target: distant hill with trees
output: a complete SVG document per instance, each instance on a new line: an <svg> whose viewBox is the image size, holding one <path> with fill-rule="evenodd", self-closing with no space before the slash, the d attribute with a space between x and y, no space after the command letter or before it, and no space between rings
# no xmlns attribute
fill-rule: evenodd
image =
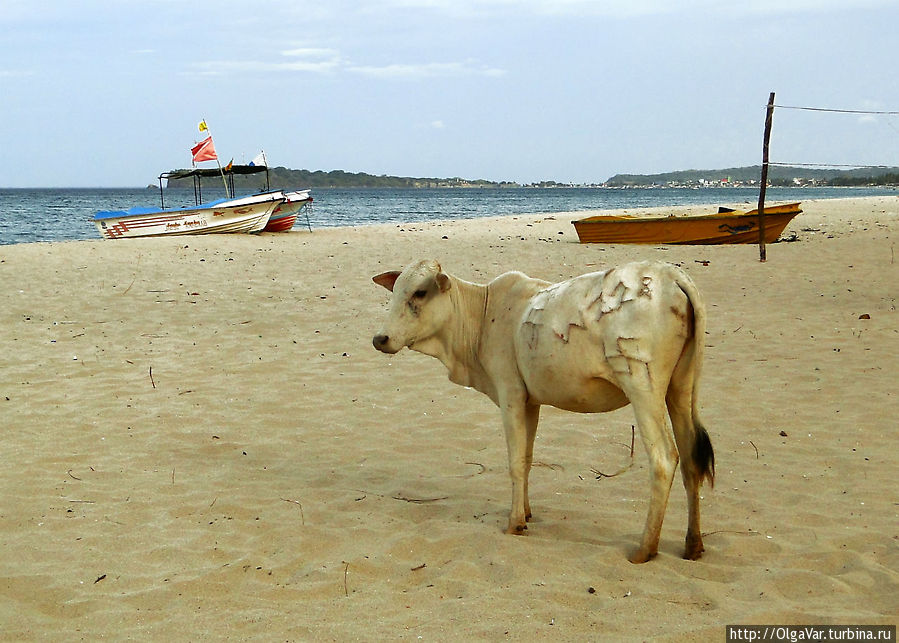
<svg viewBox="0 0 899 643"><path fill-rule="evenodd" d="M768 175L769 185L793 185L797 183L811 183L819 185L899 185L899 168L822 169L786 166L770 166ZM611 187L662 186L672 184L688 185L704 183L730 183L747 185L758 184L761 174L761 165L713 170L689 170L655 174L618 174L606 180L605 185Z"/></svg>
<svg viewBox="0 0 899 643"><path fill-rule="evenodd" d="M520 187L550 188L555 187L585 187L548 180L524 185L510 181L495 182L481 179L406 177L368 174L363 172L347 172L343 170L296 170L283 167L269 168L271 188L497 188ZM752 166L711 170L687 170L656 174L617 174L605 181L588 185L611 187L724 185L746 186L757 185L760 177L761 166ZM857 169L848 170L771 166L769 172L769 185L822 185L845 186L870 185L899 185L899 168ZM264 174L234 176L235 190L258 190L264 187ZM192 188L192 179L169 180L168 188ZM212 179L204 180L204 186Z"/></svg>
<svg viewBox="0 0 899 643"><path fill-rule="evenodd" d="M320 170L312 171L304 169L295 170L284 167L269 168L269 175L272 188L433 188L442 187L449 188L468 187L489 188L518 187L519 184L511 182L496 182L478 179L409 177L375 175L359 172L354 173L341 170L324 171ZM265 183L264 173L254 175L235 175L234 180L236 190L257 189ZM192 187L192 179L169 180L169 188Z"/></svg>

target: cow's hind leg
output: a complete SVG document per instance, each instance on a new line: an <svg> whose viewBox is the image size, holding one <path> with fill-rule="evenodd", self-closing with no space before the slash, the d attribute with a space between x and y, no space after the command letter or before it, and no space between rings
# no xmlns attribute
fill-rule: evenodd
<svg viewBox="0 0 899 643"><path fill-rule="evenodd" d="M714 479L714 455L708 435L695 414L693 396L695 392L694 382L695 368L692 360L682 358L673 374L666 397L666 401L680 457L680 464L684 487L686 492L688 509L688 522L685 542L684 559L695 560L700 558L704 550L700 525L700 489L703 478Z"/></svg>
<svg viewBox="0 0 899 643"><path fill-rule="evenodd" d="M685 544L684 559L697 560L704 551L700 527L700 515L699 498L702 476L693 455L697 429L703 429L694 426L690 393L676 390L672 385L667 398L667 402L678 450L681 455L680 465L683 482L687 497L688 513L688 523Z"/></svg>
<svg viewBox="0 0 899 643"><path fill-rule="evenodd" d="M678 453L671 435L667 428L665 405L661 394L655 394L651 391L642 391L630 396L640 433L649 458L651 481L651 492L650 503L640 547L628 559L633 563L643 563L657 555L660 534L675 471L678 461Z"/></svg>

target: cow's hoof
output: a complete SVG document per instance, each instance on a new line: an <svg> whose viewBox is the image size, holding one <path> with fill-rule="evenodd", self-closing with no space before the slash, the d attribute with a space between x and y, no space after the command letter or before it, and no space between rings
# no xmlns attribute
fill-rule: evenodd
<svg viewBox="0 0 899 643"><path fill-rule="evenodd" d="M682 558L689 560L695 560L699 559L704 551L704 548L701 535L698 531L694 532L688 530L685 541L685 550Z"/></svg>
<svg viewBox="0 0 899 643"><path fill-rule="evenodd" d="M629 556L628 559L632 564L642 564L656 557L658 551L649 551L641 547Z"/></svg>
<svg viewBox="0 0 899 643"><path fill-rule="evenodd" d="M507 534L514 535L526 535L528 529L526 524L522 524L524 525L519 525L509 526L506 531Z"/></svg>
<svg viewBox="0 0 899 643"><path fill-rule="evenodd" d="M701 541L697 543L693 543L687 542L687 544L683 556L684 559L689 560L698 560L702 555L704 551L704 548Z"/></svg>

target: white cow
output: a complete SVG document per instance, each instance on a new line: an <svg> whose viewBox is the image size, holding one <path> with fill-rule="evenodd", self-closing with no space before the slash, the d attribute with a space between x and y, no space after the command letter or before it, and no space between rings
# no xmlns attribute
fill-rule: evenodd
<svg viewBox="0 0 899 643"><path fill-rule="evenodd" d="M697 393L706 321L704 306L693 281L677 267L661 262L630 263L604 272L595 272L554 284L511 271L482 286L445 274L436 261L422 261L408 266L401 272L386 272L373 277L374 282L392 291L388 319L383 331L372 338L375 348L390 355L405 347L437 358L448 368L450 381L483 392L500 408L506 437L513 494L507 533L522 534L530 517L528 480L541 404L578 412L607 412L631 403L651 467L651 500L640 547L628 559L638 564L655 556L678 457L688 501L688 525L684 558L698 559L704 550L700 530L699 491L703 477L714 483L714 456L709 436L697 417ZM666 408L674 431L667 430Z"/></svg>

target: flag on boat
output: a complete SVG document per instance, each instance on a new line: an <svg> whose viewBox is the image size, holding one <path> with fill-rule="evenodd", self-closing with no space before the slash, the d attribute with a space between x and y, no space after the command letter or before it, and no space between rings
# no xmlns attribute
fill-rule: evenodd
<svg viewBox="0 0 899 643"><path fill-rule="evenodd" d="M217 160L217 156L211 135L204 140L191 148L193 163L211 160Z"/></svg>
<svg viewBox="0 0 899 643"><path fill-rule="evenodd" d="M204 119L199 123L198 128L200 132L208 131L208 127Z"/></svg>
<svg viewBox="0 0 899 643"><path fill-rule="evenodd" d="M233 157L225 167L224 170L225 172L229 172L232 170L233 164Z"/></svg>
<svg viewBox="0 0 899 643"><path fill-rule="evenodd" d="M259 166L263 167L267 166L265 156L263 151L251 160L248 165L251 166Z"/></svg>

